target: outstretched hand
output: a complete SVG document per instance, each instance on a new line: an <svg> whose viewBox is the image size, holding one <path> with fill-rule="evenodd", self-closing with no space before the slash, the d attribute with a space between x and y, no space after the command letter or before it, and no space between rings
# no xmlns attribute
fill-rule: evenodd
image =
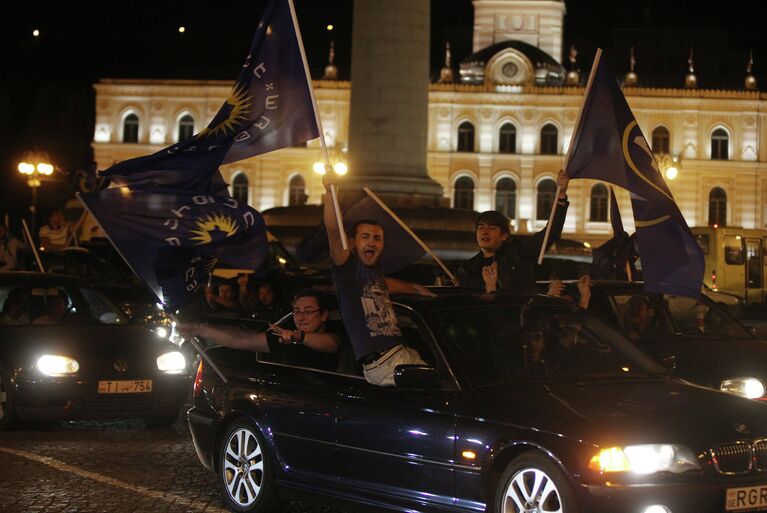
<svg viewBox="0 0 767 513"><path fill-rule="evenodd" d="M282 328L274 324L269 324L269 331L273 333L279 337L281 343L285 344L289 344L293 342L294 338L294 331Z"/></svg>
<svg viewBox="0 0 767 513"><path fill-rule="evenodd" d="M430 290L422 285L415 283L412 284L415 294L428 297L436 297L436 294L434 293Z"/></svg>

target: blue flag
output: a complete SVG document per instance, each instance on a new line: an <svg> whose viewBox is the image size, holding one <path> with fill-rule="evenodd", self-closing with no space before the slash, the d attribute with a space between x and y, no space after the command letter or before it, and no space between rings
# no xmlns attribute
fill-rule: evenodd
<svg viewBox="0 0 767 513"><path fill-rule="evenodd" d="M218 166L318 138L319 134L313 99L298 29L290 0L269 0L263 14L238 78L224 104L206 128L196 135L153 154L121 162L102 173L118 185L162 185L187 190L214 192L221 189L218 173Z"/></svg>
<svg viewBox="0 0 767 513"><path fill-rule="evenodd" d="M421 259L427 253L392 217L373 200L366 196L349 207L342 216L347 233L351 237L351 230L358 221L367 220L373 220L379 223L384 231L384 248L380 256L379 265L385 274L391 274ZM316 263L329 256L329 246L327 232L323 224L296 245L297 257L307 263Z"/></svg>
<svg viewBox="0 0 767 513"><path fill-rule="evenodd" d="M704 257L659 170L659 166L630 109L617 82L602 59L596 59L593 80L585 98L580 122L573 136L566 172L572 178L592 178L612 183L630 191L645 287L648 292L666 293L698 298L701 292L704 270Z"/></svg>
<svg viewBox="0 0 767 513"><path fill-rule="evenodd" d="M155 189L132 189L121 187L79 195L82 201L97 220L113 244L136 274L149 286L161 303L172 309L187 302L200 285L204 285L217 262L223 262L236 267L256 269L265 261L268 251L266 230L262 215L247 205L242 205L230 197L199 194L191 191L170 191Z"/></svg>

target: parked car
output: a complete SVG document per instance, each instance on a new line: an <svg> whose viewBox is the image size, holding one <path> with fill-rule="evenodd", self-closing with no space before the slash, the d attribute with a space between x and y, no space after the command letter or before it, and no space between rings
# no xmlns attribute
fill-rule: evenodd
<svg viewBox="0 0 767 513"><path fill-rule="evenodd" d="M225 384L206 362L201 363L196 376L194 405L188 415L194 446L203 465L217 473L226 503L235 512L275 512L280 501L297 495L381 510L432 512L638 512L709 513L767 504L767 408L763 404L677 381L606 323L562 300L542 296L488 295L449 289L435 298L415 297L394 298L394 307L405 341L420 352L427 365L397 367L395 387L378 387L366 383L344 346L335 369L328 370L319 353L303 352L297 361L214 346L207 353L229 380ZM344 333L334 311L328 328Z"/></svg>
<svg viewBox="0 0 767 513"><path fill-rule="evenodd" d="M658 361L672 367L675 375L694 383L754 399L767 400L767 344L755 336L753 332L734 319L720 304L704 292L698 300L686 297L667 294L652 294L645 292L643 282L594 281L591 288L592 292L589 310L628 336L640 348ZM645 315L644 328L638 328L636 316ZM576 283L569 282L566 291L576 291ZM644 313L636 311L643 308Z"/></svg>
<svg viewBox="0 0 767 513"><path fill-rule="evenodd" d="M170 423L176 419L191 389L193 375L191 367L177 347L140 326L130 324L122 311L90 282L76 277L46 273L0 273L0 429L7 429L21 421L100 419L136 417L143 418L154 424Z"/></svg>

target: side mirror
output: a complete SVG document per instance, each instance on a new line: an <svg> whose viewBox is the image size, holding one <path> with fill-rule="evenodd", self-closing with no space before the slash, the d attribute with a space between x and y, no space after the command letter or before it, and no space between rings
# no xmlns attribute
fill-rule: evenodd
<svg viewBox="0 0 767 513"><path fill-rule="evenodd" d="M675 371L677 364L677 357L674 355L670 355L665 357L660 360L661 365L668 371Z"/></svg>
<svg viewBox="0 0 767 513"><path fill-rule="evenodd" d="M424 365L415 365L410 364L406 365L397 365L394 372L394 379L396 387L406 388L429 389L439 387L440 381L436 368Z"/></svg>

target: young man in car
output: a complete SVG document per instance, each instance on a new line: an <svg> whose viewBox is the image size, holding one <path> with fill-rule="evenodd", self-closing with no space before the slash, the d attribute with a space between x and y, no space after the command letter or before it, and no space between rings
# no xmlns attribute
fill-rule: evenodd
<svg viewBox="0 0 767 513"><path fill-rule="evenodd" d="M388 294L416 294L430 296L435 295L421 285L384 276L378 262L384 247L384 229L375 220L365 220L357 222L352 229L349 240L349 249L343 249L340 232L334 209L330 188L333 172L329 171L323 176L323 183L326 187L324 206L324 222L328 236L334 283L336 287L339 308L357 360L363 364L363 375L370 384L382 386L394 385L394 370L397 365L408 364L425 364L417 350L403 346L402 335Z"/></svg>
<svg viewBox="0 0 767 513"><path fill-rule="evenodd" d="M326 323L328 316L328 306L324 294L314 290L305 290L298 293L293 300L293 316L296 329L290 330L271 324L268 332L253 332L235 328L205 325L197 323L178 325L179 335L185 338L199 336L220 345L232 348L288 356L292 363L300 363L300 360L308 358L322 363L323 358L299 353L296 346L302 346L334 357L326 359L328 370L335 370L335 355L340 349L340 340L337 334L326 331Z"/></svg>
<svg viewBox="0 0 767 513"><path fill-rule="evenodd" d="M479 253L463 264L457 273L460 287L482 289L486 292L494 292L498 290L511 290L531 293L535 293L535 267L545 235L545 228L531 237L522 237L510 239L510 227L508 218L499 211L485 211L476 219L476 238L480 249ZM557 180L560 190L559 196L556 200L556 209L548 239L547 247L559 239L564 223L569 203L566 195L569 179L568 175L560 170Z"/></svg>

